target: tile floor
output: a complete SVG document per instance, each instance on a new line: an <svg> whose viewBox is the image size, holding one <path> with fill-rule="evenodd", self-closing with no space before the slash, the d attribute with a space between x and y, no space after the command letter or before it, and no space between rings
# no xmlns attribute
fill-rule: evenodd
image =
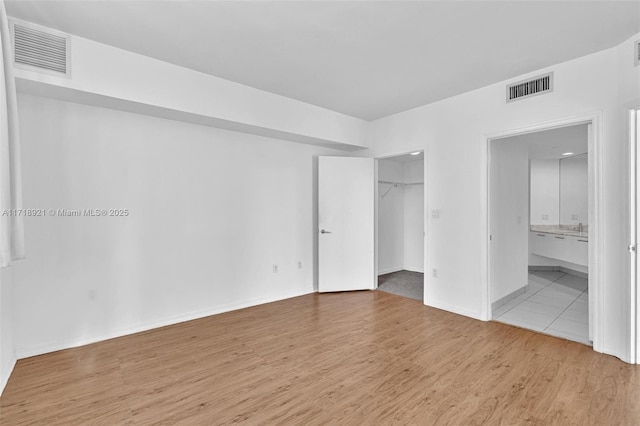
<svg viewBox="0 0 640 426"><path fill-rule="evenodd" d="M492 311L494 320L532 330L586 344L591 345L588 336L588 279L560 272L552 271L535 271L529 274L528 291Z"/></svg>

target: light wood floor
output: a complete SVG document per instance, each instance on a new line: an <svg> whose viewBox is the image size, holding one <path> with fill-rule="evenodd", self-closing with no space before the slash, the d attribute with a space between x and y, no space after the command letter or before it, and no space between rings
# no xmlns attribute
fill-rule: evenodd
<svg viewBox="0 0 640 426"><path fill-rule="evenodd" d="M372 425L377 424L451 424L455 425L504 424L640 425L640 366L630 366L613 357L595 353L587 346L497 323L485 323L427 307L420 302L381 292L310 295L232 312L78 348L20 360L0 401L0 425L104 424L109 425L185 424L198 425L242 423L319 425L332 424Z"/></svg>

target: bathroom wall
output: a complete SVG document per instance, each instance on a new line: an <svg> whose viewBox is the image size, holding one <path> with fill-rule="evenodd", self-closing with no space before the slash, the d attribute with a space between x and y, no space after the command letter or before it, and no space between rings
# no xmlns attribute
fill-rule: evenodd
<svg viewBox="0 0 640 426"><path fill-rule="evenodd" d="M528 282L528 234L529 228L527 218L529 207L528 189L529 185L528 158L528 150L526 145L518 142L518 137L492 141L491 146L490 205L490 227L491 237L490 294L492 303L503 301L507 297L524 290Z"/></svg>
<svg viewBox="0 0 640 426"><path fill-rule="evenodd" d="M559 207L560 203L559 196L560 181L559 164L557 159L542 160L536 159L530 160L530 196L531 200L530 215L530 225L558 225L560 218Z"/></svg>
<svg viewBox="0 0 640 426"><path fill-rule="evenodd" d="M560 200L560 225L578 225L580 222L584 225L588 224L588 154L583 154L572 157L564 158L559 161L560 165L560 184L559 188Z"/></svg>

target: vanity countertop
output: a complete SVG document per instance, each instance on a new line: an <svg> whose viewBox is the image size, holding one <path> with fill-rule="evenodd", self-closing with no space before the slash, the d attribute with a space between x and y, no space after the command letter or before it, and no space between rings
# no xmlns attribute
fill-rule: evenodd
<svg viewBox="0 0 640 426"><path fill-rule="evenodd" d="M558 235L579 237L581 238L588 239L588 226L584 226L582 232L579 232L576 228L578 226L568 225L530 225L530 232L545 233Z"/></svg>

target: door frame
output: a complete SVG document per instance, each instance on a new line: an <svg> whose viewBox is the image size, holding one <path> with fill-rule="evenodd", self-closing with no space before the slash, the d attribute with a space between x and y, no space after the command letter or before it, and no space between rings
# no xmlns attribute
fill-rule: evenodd
<svg viewBox="0 0 640 426"><path fill-rule="evenodd" d="M378 286L378 271L379 249L378 239L379 223L378 207L379 191L378 176L379 160L389 159L419 151L423 153L423 235L423 268L424 272L423 285L423 304L427 305L427 280L428 276L427 259L428 241L427 237L428 233L427 208L428 204L427 189L427 149L423 147L407 151L382 155L374 157L374 168L375 188L374 193L375 197L374 208L374 222L375 226L374 243L374 253L375 257L374 262L376 272L375 275L375 290Z"/></svg>
<svg viewBox="0 0 640 426"><path fill-rule="evenodd" d="M601 237L602 223L601 204L603 199L602 194L602 111L568 117L559 119L536 123L514 129L483 135L483 142L485 146L486 159L485 192L483 199L486 216L485 229L486 257L485 261L486 271L486 278L482 293L484 302L482 308L482 319L488 321L492 319L491 300L491 262L490 225L491 213L490 209L491 147L492 140L532 133L564 127L583 124L591 124L591 129L588 149L589 161L588 172L591 183L589 190L589 267L590 325L593 331L593 351L603 352L602 339L604 327L602 310L603 292L603 284L602 269L597 260L602 258L603 250L603 242Z"/></svg>
<svg viewBox="0 0 640 426"><path fill-rule="evenodd" d="M638 147L640 140L640 103L629 107L627 112L628 122L629 158L630 158L629 169L630 231L630 239L629 250L631 255L630 270L630 299L635 302L631 308L630 329L631 349L630 362L640 364L640 314L638 311L640 308L640 269L638 263L638 253L640 234L640 219L638 215L640 212L640 195L638 192L640 189L640 147Z"/></svg>

